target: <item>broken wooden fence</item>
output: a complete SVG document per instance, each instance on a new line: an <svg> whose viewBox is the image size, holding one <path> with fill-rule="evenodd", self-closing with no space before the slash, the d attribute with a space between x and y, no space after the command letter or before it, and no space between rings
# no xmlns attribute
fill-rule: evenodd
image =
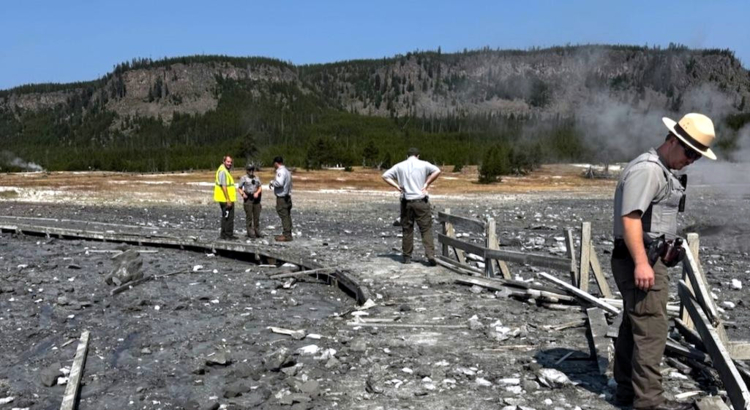
<svg viewBox="0 0 750 410"><path fill-rule="evenodd" d="M511 274L506 262L531 265L565 271L570 268L570 261L565 258L514 251L500 250L496 230L496 221L492 218L488 218L484 221L477 219L454 215L450 213L450 208L438 213L438 220L442 225L442 233L438 233L438 241L441 246L442 251L438 258L442 265L448 265L452 268L458 268L470 272L475 272L476 268L467 264L467 255L473 255L477 258L482 260L484 265L484 275L488 277L494 277L499 270L504 279L511 279ZM484 234L485 239L482 245L469 242L458 239L455 230L456 225L468 228L475 233L478 231ZM451 250L454 257L451 257Z"/></svg>

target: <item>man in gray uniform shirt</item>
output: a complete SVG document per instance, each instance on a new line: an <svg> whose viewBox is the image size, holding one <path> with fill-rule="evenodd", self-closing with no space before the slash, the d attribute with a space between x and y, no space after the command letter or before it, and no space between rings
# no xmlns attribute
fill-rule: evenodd
<svg viewBox="0 0 750 410"><path fill-rule="evenodd" d="M415 221L419 227L429 266L436 266L434 244L432 232L432 216L427 191L428 187L436 180L441 172L439 168L428 162L419 159L419 151L415 148L410 148L407 153L407 159L395 165L383 174L382 178L401 193L401 223L403 231L402 245L403 263L410 264L413 250L413 234Z"/></svg>
<svg viewBox="0 0 750 410"><path fill-rule="evenodd" d="M693 405L664 399L660 363L665 347L668 330L667 308L669 277L667 268L676 265L685 254L678 252L681 238L677 238L677 215L684 207L686 178L680 180L670 170L680 170L704 156L713 159L717 159L709 147L715 138L713 122L703 114L686 114L678 123L665 117L663 121L669 130L665 141L656 149L651 149L628 164L621 174L614 196L614 230L615 243L611 263L613 274L624 301L624 314L616 342L614 372L617 388L616 402L620 405L633 405L635 409L669 410L693 409Z"/></svg>
<svg viewBox="0 0 750 410"><path fill-rule="evenodd" d="M261 237L259 223L259 219L262 208L261 202L262 198L262 189L260 179L255 175L256 167L250 164L246 166L247 174L240 179L237 189L244 201L244 208L246 215L246 230L248 238L257 238Z"/></svg>
<svg viewBox="0 0 750 410"><path fill-rule="evenodd" d="M275 237L275 240L281 242L293 241L292 232L292 221L291 217L292 201L291 195L292 187L292 178L290 173L284 164L283 157L278 156L274 158L274 166L276 170L276 175L274 180L270 182L269 189L273 190L276 197L276 210L282 222L283 234Z"/></svg>

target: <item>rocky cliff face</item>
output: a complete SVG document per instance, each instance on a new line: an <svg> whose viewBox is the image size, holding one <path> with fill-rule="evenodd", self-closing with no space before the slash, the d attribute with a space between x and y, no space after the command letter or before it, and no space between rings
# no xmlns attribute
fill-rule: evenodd
<svg viewBox="0 0 750 410"><path fill-rule="evenodd" d="M719 50L690 50L678 47L662 50L634 47L583 46L526 51L505 51L483 50L452 54L433 52L412 53L389 59L356 61L297 67L285 63L265 64L243 64L217 57L216 61L160 63L113 73L98 81L47 92L37 92L33 86L0 93L0 108L16 113L58 107L81 97L85 104L98 103L121 118L148 117L169 121L173 113L202 114L216 108L221 96L217 80L228 79L264 84L283 83L297 87L303 92L320 94L330 106L365 115L435 117L478 115L529 115L552 116L586 115L602 104L621 104L637 110L653 109L676 112L691 109L714 109L715 104L734 112L743 110L750 93L750 76L730 52ZM259 99L267 90L259 86L254 92ZM701 98L710 100L717 96L722 101L698 102Z"/></svg>

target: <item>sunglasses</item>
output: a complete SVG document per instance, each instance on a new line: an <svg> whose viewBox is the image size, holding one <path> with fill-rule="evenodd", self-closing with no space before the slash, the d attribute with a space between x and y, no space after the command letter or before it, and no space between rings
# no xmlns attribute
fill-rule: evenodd
<svg viewBox="0 0 750 410"><path fill-rule="evenodd" d="M681 140L678 137L678 141L682 147L687 158L693 161L696 161L702 157L702 154L696 151L689 146Z"/></svg>

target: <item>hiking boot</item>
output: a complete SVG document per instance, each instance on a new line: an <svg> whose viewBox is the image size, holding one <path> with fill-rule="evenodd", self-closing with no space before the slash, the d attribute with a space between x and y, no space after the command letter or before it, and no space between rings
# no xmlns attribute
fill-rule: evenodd
<svg viewBox="0 0 750 410"><path fill-rule="evenodd" d="M632 406L634 401L634 396L627 396L616 394L613 400L613 404L617 405L618 406Z"/></svg>
<svg viewBox="0 0 750 410"><path fill-rule="evenodd" d="M289 242L293 240L292 237L283 235L279 235L274 237L275 241L280 242Z"/></svg>
<svg viewBox="0 0 750 410"><path fill-rule="evenodd" d="M261 238L264 236L257 230L255 230L255 235L257 238Z"/></svg>
<svg viewBox="0 0 750 410"><path fill-rule="evenodd" d="M437 263L435 258L428 258L427 264L432 267L437 266Z"/></svg>
<svg viewBox="0 0 750 410"><path fill-rule="evenodd" d="M403 256L403 260L402 263L405 264L410 264L411 262L411 257L409 256Z"/></svg>

